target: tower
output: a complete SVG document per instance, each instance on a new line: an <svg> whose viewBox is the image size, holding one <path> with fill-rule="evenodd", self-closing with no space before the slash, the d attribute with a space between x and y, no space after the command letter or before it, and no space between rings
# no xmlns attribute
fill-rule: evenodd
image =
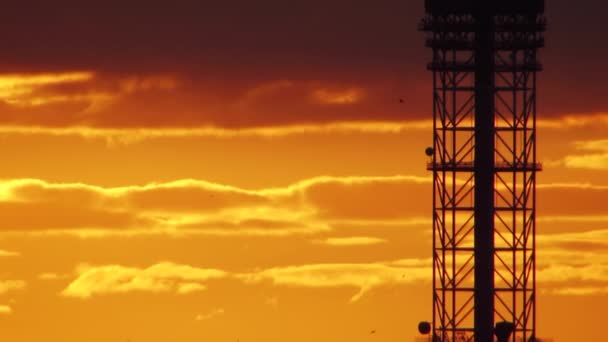
<svg viewBox="0 0 608 342"><path fill-rule="evenodd" d="M427 32L426 46L432 49L433 57L427 68L433 72L433 147L430 152L432 160L427 167L433 174L433 319L431 332L436 340L444 342L460 341L493 342L495 323L514 328L509 341L528 341L534 339L536 326L535 219L536 195L536 173L541 170L536 153L536 77L541 68L536 53L544 44L543 33L545 29L544 0L425 0L426 14L420 24L420 30Z"/></svg>

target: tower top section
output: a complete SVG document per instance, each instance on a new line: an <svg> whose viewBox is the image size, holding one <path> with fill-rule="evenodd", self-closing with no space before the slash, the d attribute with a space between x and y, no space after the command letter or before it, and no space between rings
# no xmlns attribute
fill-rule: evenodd
<svg viewBox="0 0 608 342"><path fill-rule="evenodd" d="M476 32L490 29L478 25L478 18L494 18L491 30L498 33L523 34L532 34L541 33L546 30L546 20L544 16L545 0L498 0L494 1L474 0L425 0L426 14L419 25L419 30L433 33L450 34ZM519 39L505 45L498 41L495 47L501 50L536 48L541 48L545 44L542 36L534 37L533 41ZM453 40L448 44L435 44L427 41L427 46L435 48L473 49L472 41L467 44L463 41L455 45Z"/></svg>
<svg viewBox="0 0 608 342"><path fill-rule="evenodd" d="M442 15L449 14L473 14L482 11L490 11L497 15L520 14L540 14L544 13L545 7L545 0L458 0L425 0L425 7L428 14Z"/></svg>

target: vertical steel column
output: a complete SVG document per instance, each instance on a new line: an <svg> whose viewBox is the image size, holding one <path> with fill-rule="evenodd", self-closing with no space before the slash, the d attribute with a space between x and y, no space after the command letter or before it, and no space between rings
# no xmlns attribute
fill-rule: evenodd
<svg viewBox="0 0 608 342"><path fill-rule="evenodd" d="M474 330L475 342L488 342L493 340L494 312L494 177L495 170L494 103L494 21L493 10L491 6L493 2L480 0L476 6L478 12L474 13L475 29L474 47L475 71L475 143L474 166L475 202L474 217L474 251L475 255L474 288L474 301L475 305L474 324Z"/></svg>

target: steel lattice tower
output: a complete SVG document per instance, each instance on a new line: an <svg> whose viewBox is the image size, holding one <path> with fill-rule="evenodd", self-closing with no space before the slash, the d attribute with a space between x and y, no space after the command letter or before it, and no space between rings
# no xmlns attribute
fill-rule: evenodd
<svg viewBox="0 0 608 342"><path fill-rule="evenodd" d="M433 103L434 121L433 150L428 151L432 159L427 168L433 172L434 185L433 202L433 319L431 333L436 341L446 342L461 341L494 342L494 325L498 322L512 322L513 331L509 341L534 341L536 325L535 220L536 186L536 172L541 169L536 152L536 73L541 70L536 51L544 45L543 33L545 29L544 0L425 0L426 14L419 27L427 33L426 45L432 49L433 57L427 68L433 72Z"/></svg>

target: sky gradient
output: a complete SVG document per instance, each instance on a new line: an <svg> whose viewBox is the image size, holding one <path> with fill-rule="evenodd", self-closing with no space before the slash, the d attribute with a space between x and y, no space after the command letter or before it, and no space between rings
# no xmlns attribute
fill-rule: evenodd
<svg viewBox="0 0 608 342"><path fill-rule="evenodd" d="M0 178L0 337L11 342L208 341L414 341L418 321L431 319L431 174L425 170L424 150L432 141L431 75L424 68L430 56L415 25L423 14L422 1L376 1L373 6L343 1L226 1L219 3L185 1L152 3L96 0L11 4L0 13L0 30L4 47L0 53L0 155L4 157ZM608 46L600 43L608 29L601 3L548 0L547 47L540 53L545 69L539 76L539 156L545 168L538 178L538 334L562 342L602 339L603 309L608 303L608 114L603 77L607 72Z"/></svg>

